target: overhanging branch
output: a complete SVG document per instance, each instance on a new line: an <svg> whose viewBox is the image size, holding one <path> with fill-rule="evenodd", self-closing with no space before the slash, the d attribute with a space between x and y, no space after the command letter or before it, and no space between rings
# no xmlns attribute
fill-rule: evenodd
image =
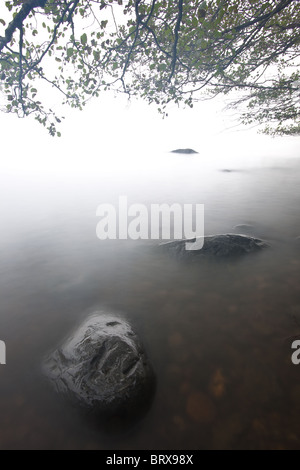
<svg viewBox="0 0 300 470"><path fill-rule="evenodd" d="M179 33L181 25L183 14L183 0L179 0L178 5L178 14L177 21L175 26L174 35L175 36L174 41L171 68L171 73L169 79L170 83L175 73L175 69L177 60L177 49L179 37Z"/></svg>
<svg viewBox="0 0 300 470"><path fill-rule="evenodd" d="M22 28L23 22L34 8L40 7L44 8L48 0L30 0L24 3L20 11L16 15L7 28L5 32L5 36L0 38L0 53L5 46L11 42L13 35L16 31L18 29Z"/></svg>

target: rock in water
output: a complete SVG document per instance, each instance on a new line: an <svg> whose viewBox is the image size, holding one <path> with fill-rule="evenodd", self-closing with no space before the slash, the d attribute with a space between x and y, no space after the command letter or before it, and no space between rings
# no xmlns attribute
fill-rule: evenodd
<svg viewBox="0 0 300 470"><path fill-rule="evenodd" d="M270 245L259 239L243 235L231 234L208 236L204 237L204 244L202 249L194 250L186 250L186 242L195 243L196 239L190 240L171 241L160 245L163 248L181 259L187 259L195 260L199 257L224 258L232 258L259 251Z"/></svg>
<svg viewBox="0 0 300 470"><path fill-rule="evenodd" d="M44 371L55 387L57 391L68 397L75 403L97 414L108 417L123 416L127 419L140 417L149 407L155 391L155 376L140 341L128 323L117 315L99 311L90 316L63 344L46 358L44 364Z"/></svg>
<svg viewBox="0 0 300 470"><path fill-rule="evenodd" d="M180 149L172 150L171 153L186 154L197 154L199 153L194 150L189 148L185 149Z"/></svg>

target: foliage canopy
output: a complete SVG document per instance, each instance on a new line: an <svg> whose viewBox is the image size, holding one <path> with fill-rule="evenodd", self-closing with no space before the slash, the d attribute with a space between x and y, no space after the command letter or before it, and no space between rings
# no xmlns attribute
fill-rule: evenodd
<svg viewBox="0 0 300 470"><path fill-rule="evenodd" d="M299 134L299 83L300 8L298 0L205 0L8 0L2 8L0 16L0 75L2 110L23 117L31 114L48 129L51 135L59 134L56 128L61 119L39 97L43 81L61 93L64 103L81 109L87 101L104 90L111 89L155 103L161 112L166 113L169 102L192 106L195 100L235 91L231 106L237 106L243 123L266 123L265 133L274 134Z"/></svg>

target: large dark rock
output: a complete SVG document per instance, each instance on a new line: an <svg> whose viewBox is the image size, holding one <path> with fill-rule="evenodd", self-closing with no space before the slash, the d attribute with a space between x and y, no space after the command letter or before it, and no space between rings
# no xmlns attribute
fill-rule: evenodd
<svg viewBox="0 0 300 470"><path fill-rule="evenodd" d="M194 150L189 148L185 149L178 149L171 151L171 153L184 154L195 154L199 153Z"/></svg>
<svg viewBox="0 0 300 470"><path fill-rule="evenodd" d="M99 311L92 315L57 349L46 358L44 364L44 371L53 384L56 390L70 399L75 403L88 410L92 411L94 415L101 415L105 417L123 416L127 419L140 417L149 407L154 394L155 386L155 377L140 341L127 321L114 314Z"/></svg>
<svg viewBox="0 0 300 470"><path fill-rule="evenodd" d="M231 234L208 236L204 237L204 244L201 249L193 250L187 250L186 245L188 243L196 243L196 238L192 240L184 240L167 242L160 245L162 249L166 250L180 259L195 260L200 257L215 258L235 258L250 253L257 252L270 245L259 239L243 235Z"/></svg>

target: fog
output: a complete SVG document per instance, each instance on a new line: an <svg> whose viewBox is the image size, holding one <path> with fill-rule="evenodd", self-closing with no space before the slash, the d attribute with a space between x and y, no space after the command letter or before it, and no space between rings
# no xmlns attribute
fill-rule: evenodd
<svg viewBox="0 0 300 470"><path fill-rule="evenodd" d="M299 371L291 366L291 347L283 348L284 339L298 332L299 304L299 175L299 138L272 138L257 134L257 129L237 128L235 118L223 112L224 102L198 103L193 110L170 109L169 118L163 120L154 109L142 103L129 103L122 97L115 98L108 94L89 104L83 112L67 111L60 138L53 138L33 119L19 120L14 116L1 114L0 199L1 234L0 239L0 337L7 347L7 364L1 368L0 449L96 449L299 448L299 420L295 418L299 409ZM157 376L157 391L153 404L146 417L128 433L112 435L97 427L52 392L41 373L41 359L90 312L100 306L123 312L142 339ZM128 204L188 203L205 205L205 235L239 232L242 223L244 233L270 242L270 249L236 262L200 262L193 265L179 263L156 248L159 240L99 240L96 236L96 210L100 203L117 204L119 196L128 196ZM179 147L192 147L200 154L182 155L168 153ZM211 386L217 379L217 389Z"/></svg>
<svg viewBox="0 0 300 470"><path fill-rule="evenodd" d="M143 171L148 168L155 157L176 148L193 148L198 151L204 166L213 164L213 159L222 157L229 166L231 159L241 158L241 165L253 165L256 161L269 156L299 156L299 139L294 137L271 137L258 134L258 127L250 128L238 126L237 116L224 110L225 102L214 100L196 103L194 109L178 109L175 105L169 109L169 117L163 119L154 106L149 106L143 102L129 102L125 96L116 97L108 93L89 103L83 111L71 110L65 107L62 112L66 117L61 126L62 138L54 138L48 135L47 130L32 118L20 119L13 115L0 114L2 152L0 158L0 173L25 174L51 176L92 174L95 170L120 172L123 179L126 173Z"/></svg>

